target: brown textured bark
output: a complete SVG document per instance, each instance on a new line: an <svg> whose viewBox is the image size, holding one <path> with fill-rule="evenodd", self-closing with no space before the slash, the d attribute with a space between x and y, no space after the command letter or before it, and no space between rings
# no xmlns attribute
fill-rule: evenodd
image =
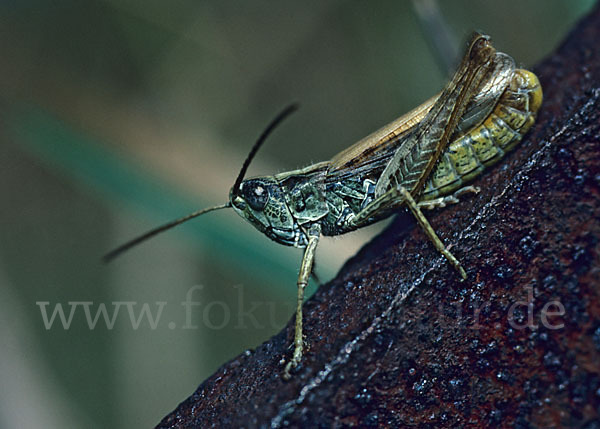
<svg viewBox="0 0 600 429"><path fill-rule="evenodd" d="M451 266L444 261L417 227L404 232L407 216L400 216L387 230L369 244L305 304L305 333L309 348L295 377L287 383L281 379L281 357L291 355L288 347L293 334L293 321L273 339L225 364L158 425L162 428L187 427L375 426L464 427L600 427L600 170L600 7L577 25L556 53L534 69L543 86L545 100L535 126L520 146L503 163L478 179L482 194L428 216L445 243L455 243L452 250L467 270L469 280L462 282Z"/></svg>

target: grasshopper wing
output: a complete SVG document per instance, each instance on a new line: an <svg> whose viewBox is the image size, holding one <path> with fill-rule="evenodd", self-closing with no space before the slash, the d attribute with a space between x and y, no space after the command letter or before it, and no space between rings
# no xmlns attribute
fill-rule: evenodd
<svg viewBox="0 0 600 429"><path fill-rule="evenodd" d="M506 57L503 53L500 57L491 45L487 36L476 33L472 37L467 51L457 71L441 93L423 120L409 132L404 141L396 150L392 158L387 164L376 184L375 197L381 196L393 187L403 186L412 194L418 193L442 153L446 148L455 132L468 105L476 100L476 96L493 76L497 66L497 61ZM498 97L503 90L498 90Z"/></svg>

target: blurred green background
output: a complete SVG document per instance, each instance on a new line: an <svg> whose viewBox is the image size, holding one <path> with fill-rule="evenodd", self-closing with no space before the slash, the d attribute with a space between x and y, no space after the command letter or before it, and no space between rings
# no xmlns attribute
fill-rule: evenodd
<svg viewBox="0 0 600 429"><path fill-rule="evenodd" d="M104 252L150 228L201 207L224 202L245 156L257 136L278 111L293 100L303 108L275 132L250 168L250 174L270 174L324 160L438 92L447 77L430 40L436 29L419 20L412 1L224 1L55 0L0 2L0 119L0 271L1 357L0 427L145 427L155 425L225 361L271 337L292 317L300 251L271 243L229 210L210 214L150 241L105 267L99 260ZM568 0L454 1L438 5L458 51L473 28L491 35L497 48L511 54L521 66L531 66L545 57L593 2ZM317 272L326 281L381 226L327 241L319 248ZM46 330L42 309L50 316L61 304L67 325L57 316ZM114 327L101 316L92 330L84 309L88 309L92 321L103 304ZM144 303L156 319L155 327L144 315L136 328ZM188 296L195 304L187 314L182 303Z"/></svg>

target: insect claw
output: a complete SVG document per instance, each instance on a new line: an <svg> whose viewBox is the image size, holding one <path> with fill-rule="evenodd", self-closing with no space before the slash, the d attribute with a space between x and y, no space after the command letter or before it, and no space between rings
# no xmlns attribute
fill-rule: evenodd
<svg viewBox="0 0 600 429"><path fill-rule="evenodd" d="M288 381L292 378L292 374L291 371L295 371L298 367L301 359L296 359L292 358L286 365L284 369L282 377L284 381Z"/></svg>

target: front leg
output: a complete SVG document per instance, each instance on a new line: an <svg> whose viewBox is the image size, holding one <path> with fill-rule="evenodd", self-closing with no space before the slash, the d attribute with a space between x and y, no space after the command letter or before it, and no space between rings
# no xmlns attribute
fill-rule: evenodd
<svg viewBox="0 0 600 429"><path fill-rule="evenodd" d="M297 283L297 302L294 341L294 349L292 359L286 364L283 375L283 380L289 380L291 377L291 370L298 366L302 358L303 346L302 317L302 309L304 297L304 292L312 272L315 256L316 249L320 235L320 224L313 224L308 232L308 244L305 249L301 265Z"/></svg>

